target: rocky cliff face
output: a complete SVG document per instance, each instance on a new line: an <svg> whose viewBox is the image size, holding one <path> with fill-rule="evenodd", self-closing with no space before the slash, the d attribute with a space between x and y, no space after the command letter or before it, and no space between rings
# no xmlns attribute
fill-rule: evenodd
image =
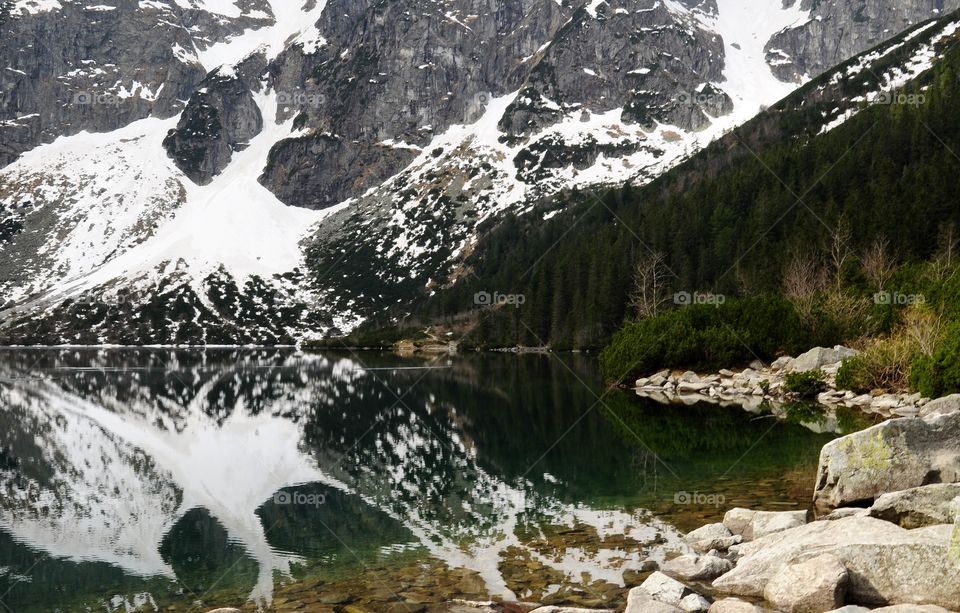
<svg viewBox="0 0 960 613"><path fill-rule="evenodd" d="M478 236L508 212L521 214L566 191L609 183L647 182L791 91L805 78L950 4L846 0L780 5L726 0L377 0L156 0L16 0L0 16L0 231L0 287L7 329L60 342L85 338L103 340L242 338L247 342L302 338L304 333L350 329L368 313L455 282ZM165 331L131 336L116 323L170 299L180 317L207 312L197 326L161 323ZM230 296L263 306L261 323L236 319ZM121 289L126 297L121 310L114 299Z"/></svg>
<svg viewBox="0 0 960 613"><path fill-rule="evenodd" d="M959 0L904 0L900 2L887 2L883 0L832 1L814 0L794 0L811 15L805 22L784 30L771 38L766 48L768 61L780 78L793 79L805 76L814 77L855 54L875 46L917 23L946 14L960 7Z"/></svg>
<svg viewBox="0 0 960 613"><path fill-rule="evenodd" d="M0 167L9 164L23 152L61 136L85 131L107 132L148 116L167 117L177 114L205 76L206 71L197 58L197 51L225 38L269 22L270 4L264 0L245 0L232 16L217 14L198 2L117 0L107 3L67 0L52 2L19 0L9 5L6 19L0 23L0 62Z"/></svg>

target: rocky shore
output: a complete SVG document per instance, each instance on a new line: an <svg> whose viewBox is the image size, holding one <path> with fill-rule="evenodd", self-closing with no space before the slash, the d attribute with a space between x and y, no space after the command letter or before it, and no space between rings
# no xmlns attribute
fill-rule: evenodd
<svg viewBox="0 0 960 613"><path fill-rule="evenodd" d="M960 610L960 396L953 396L925 404L931 408L924 417L895 418L828 443L821 452L811 511L769 512L735 508L728 511L721 522L703 526L684 536L691 552L670 560L630 593L626 613L669 613L701 611L728 613L776 611L788 613L858 613L872 610L887 613L942 613Z"/></svg>
<svg viewBox="0 0 960 613"><path fill-rule="evenodd" d="M796 401L796 396L787 390L786 379L789 374L821 370L826 389L811 399L829 407L845 406L876 414L886 418L924 416L930 412L926 405L931 401L917 393L888 393L879 390L870 394L858 394L836 388L837 373L844 360L857 354L854 349L838 346L833 348L817 347L795 358L786 356L779 358L769 365L756 361L749 367L738 372L724 369L715 374L699 375L693 372L675 373L665 370L648 377L638 379L635 384L636 394L664 403L685 403L706 402L743 405L747 409L765 402L775 405Z"/></svg>

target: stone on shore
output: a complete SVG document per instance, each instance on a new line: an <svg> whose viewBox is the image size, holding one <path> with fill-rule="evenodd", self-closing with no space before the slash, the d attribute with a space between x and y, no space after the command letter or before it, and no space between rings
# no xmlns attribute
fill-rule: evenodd
<svg viewBox="0 0 960 613"><path fill-rule="evenodd" d="M960 412L960 393L951 395L932 400L922 407L919 414L920 417L924 417L937 414L947 414Z"/></svg>
<svg viewBox="0 0 960 613"><path fill-rule="evenodd" d="M571 607L560 607L551 605L544 607L538 607L529 612L532 613L614 613L614 609L586 609ZM663 610L663 613L673 613L680 610L675 607L671 607L672 611ZM650 613L658 613L660 612L650 608ZM647 609L636 609L639 611L643 611L646 613Z"/></svg>
<svg viewBox="0 0 960 613"><path fill-rule="evenodd" d="M909 529L954 522L956 518L950 504L960 495L960 484L955 483L933 484L881 495L869 510L871 516L898 524L902 527Z"/></svg>
<svg viewBox="0 0 960 613"><path fill-rule="evenodd" d="M665 563L662 567L664 573L682 580L695 581L702 581L711 580L716 578L732 569L733 565L730 561L715 555L706 555L686 554L673 559Z"/></svg>
<svg viewBox="0 0 960 613"><path fill-rule="evenodd" d="M849 576L847 591L848 600L866 604L906 603L951 606L960 602L960 582L943 580L947 576L956 576L960 571L960 553L950 547L954 525L942 525L912 530L906 530L892 523L870 517L850 517L833 521L817 521L737 546L738 560L736 567L713 582L713 588L722 593L758 598L762 597L769 581L785 567L827 553L835 555L847 569Z"/></svg>
<svg viewBox="0 0 960 613"><path fill-rule="evenodd" d="M777 609L789 613L819 613L843 605L848 581L848 571L838 557L831 554L824 554L805 561L784 567L771 578L764 590L765 599Z"/></svg>
<svg viewBox="0 0 960 613"><path fill-rule="evenodd" d="M814 348L799 356L789 364L789 370L796 372L803 372L817 369L830 364L835 364L858 354L855 350L840 346L837 346L832 349L821 347Z"/></svg>
<svg viewBox="0 0 960 613"><path fill-rule="evenodd" d="M659 571L655 571L639 586L631 590L627 597L637 592L635 598L639 598L644 594L659 602L668 604L674 606L678 606L688 588L682 583L670 577Z"/></svg>
<svg viewBox="0 0 960 613"><path fill-rule="evenodd" d="M951 611L942 607L934 605L921 605L900 604L878 608L873 610L874 613L951 613Z"/></svg>
<svg viewBox="0 0 960 613"><path fill-rule="evenodd" d="M727 550L732 546L739 543L742 539L740 536L734 535L721 523L708 524L689 533L682 538L696 553L706 553L713 549L721 550Z"/></svg>
<svg viewBox="0 0 960 613"><path fill-rule="evenodd" d="M756 512L749 509L737 507L726 512L723 519L723 525L734 535L743 535L744 532L750 525Z"/></svg>
<svg viewBox="0 0 960 613"><path fill-rule="evenodd" d="M708 613L761 613L761 608L749 602L736 598L725 598L720 600L715 601L711 606Z"/></svg>
<svg viewBox="0 0 960 613"><path fill-rule="evenodd" d="M679 604L680 609L689 613L697 613L707 611L711 605L710 601L699 594L691 593L682 599Z"/></svg>
<svg viewBox="0 0 960 613"><path fill-rule="evenodd" d="M744 540L754 540L778 532L801 526L807 523L807 511L789 511L779 512L755 511L750 522L744 529L742 535Z"/></svg>
<svg viewBox="0 0 960 613"><path fill-rule="evenodd" d="M837 507L855 503L872 502L883 493L921 486L932 482L953 483L960 481L960 412L942 415L932 415L922 418L902 418L890 420L861 431L834 440L826 444L821 451L814 494L814 502L819 512L825 513Z"/></svg>

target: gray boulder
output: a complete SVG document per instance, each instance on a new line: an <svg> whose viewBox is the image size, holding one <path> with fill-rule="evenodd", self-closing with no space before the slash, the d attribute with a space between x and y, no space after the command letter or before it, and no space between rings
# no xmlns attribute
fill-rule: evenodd
<svg viewBox="0 0 960 613"><path fill-rule="evenodd" d="M952 523L955 519L954 512L951 508L952 501L960 495L960 484L952 483L948 484L934 484L881 495L870 509L869 514L874 517L895 523L908 529L941 524Z"/></svg>
<svg viewBox="0 0 960 613"><path fill-rule="evenodd" d="M823 366L840 362L858 354L855 350L840 346L837 346L832 349L821 347L814 348L799 356L788 365L789 370L793 372L803 372L817 369Z"/></svg>
<svg viewBox="0 0 960 613"><path fill-rule="evenodd" d="M784 567L771 578L764 590L765 599L777 609L789 613L818 613L841 606L844 602L848 581L848 572L839 558L831 554L824 554L808 560Z"/></svg>
<svg viewBox="0 0 960 613"><path fill-rule="evenodd" d="M960 393L947 396L932 400L921 408L919 415L921 417L938 414L946 414L960 412Z"/></svg>
<svg viewBox="0 0 960 613"><path fill-rule="evenodd" d="M675 606L678 606L688 589L684 584L670 577L659 571L655 571L639 586L631 590L628 596L636 592L636 598L640 598L645 594L659 602Z"/></svg>
<svg viewBox="0 0 960 613"><path fill-rule="evenodd" d="M789 565L806 561L823 554L834 554L849 572L848 600L865 604L886 604L890 602L950 606L960 601L960 582L944 581L944 577L960 573L960 555L950 549L952 525L906 530L894 524L869 517L851 517L832 521L819 521L778 533L738 546L739 559L735 568L714 581L712 585L718 592L757 598L761 597L772 578Z"/></svg>
<svg viewBox="0 0 960 613"><path fill-rule="evenodd" d="M706 611L710 608L711 604L708 600L699 594L691 593L683 598L679 604L680 609L689 613L697 613L702 611Z"/></svg>
<svg viewBox="0 0 960 613"><path fill-rule="evenodd" d="M703 555L690 554L677 557L665 563L662 568L664 573L682 580L697 581L711 580L731 570L733 565L730 561L715 555Z"/></svg>
<svg viewBox="0 0 960 613"><path fill-rule="evenodd" d="M931 415L921 419L911 418L893 419L859 432L836 439L826 444L821 451L814 494L814 502L818 512L827 513L836 507L865 502L872 502L881 494L934 483L952 483L960 481L960 412L943 415Z"/></svg>
<svg viewBox="0 0 960 613"><path fill-rule="evenodd" d="M744 532L750 525L756 512L752 510L738 507L728 510L725 514L723 520L723 524L733 535L743 535Z"/></svg>
<svg viewBox="0 0 960 613"><path fill-rule="evenodd" d="M762 609L754 604L737 598L726 598L715 601L711 606L708 613L761 613Z"/></svg>

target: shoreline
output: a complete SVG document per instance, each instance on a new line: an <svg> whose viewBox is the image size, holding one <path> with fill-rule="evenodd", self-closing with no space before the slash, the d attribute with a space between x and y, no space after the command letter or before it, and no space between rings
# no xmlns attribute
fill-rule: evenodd
<svg viewBox="0 0 960 613"><path fill-rule="evenodd" d="M779 358L769 365L757 363L739 371L723 369L715 373L699 375L691 371L684 372L665 370L637 380L632 388L639 395L665 404L703 402L718 404L739 404L746 408L755 407L764 402L780 405L799 402L816 403L830 408L845 407L858 409L887 418L925 416L931 412L926 408L933 400L918 393L877 391L869 394L857 394L853 391L837 389L836 377L843 360L856 355L856 351L842 346L831 348L816 347L796 358L786 356ZM787 391L786 379L789 374L822 371L825 390L805 399Z"/></svg>

